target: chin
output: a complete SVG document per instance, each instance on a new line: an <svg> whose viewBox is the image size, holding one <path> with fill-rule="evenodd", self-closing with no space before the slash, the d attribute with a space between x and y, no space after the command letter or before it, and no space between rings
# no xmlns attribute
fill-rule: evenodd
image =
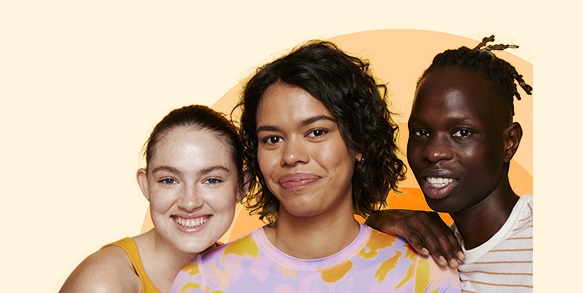
<svg viewBox="0 0 583 293"><path fill-rule="evenodd" d="M207 250L207 249L215 244L215 242L212 242L208 243L203 243L205 244L198 243L195 245L184 247L180 250L186 253L193 254L198 254L203 252Z"/></svg>
<svg viewBox="0 0 583 293"><path fill-rule="evenodd" d="M434 211L444 213L450 213L454 212L454 211L451 204L447 203L447 198L440 199L438 200L425 197L426 202L430 208Z"/></svg>

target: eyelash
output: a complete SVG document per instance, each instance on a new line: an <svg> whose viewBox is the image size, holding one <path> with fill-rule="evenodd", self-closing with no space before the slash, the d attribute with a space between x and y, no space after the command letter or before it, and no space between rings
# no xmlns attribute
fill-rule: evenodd
<svg viewBox="0 0 583 293"><path fill-rule="evenodd" d="M466 129L462 129L457 131L451 136L458 137L467 137L471 135L472 133L472 132ZM455 134L460 133L460 135L457 135ZM465 135L463 134L462 133L462 132L466 134Z"/></svg>
<svg viewBox="0 0 583 293"><path fill-rule="evenodd" d="M282 137L275 135L269 135L260 140L262 143L268 145L273 145L277 144L282 141ZM319 129L314 129L307 132L306 136L308 137L312 137L317 138L322 136L329 132L327 131L329 130L317 128ZM276 142L272 142L273 138L279 140Z"/></svg>
<svg viewBox="0 0 583 293"><path fill-rule="evenodd" d="M271 145L276 144L281 141L281 137L273 135L269 135L271 136L267 136L261 140L265 144ZM277 142L271 142L272 138L273 139L276 138L280 141Z"/></svg>
<svg viewBox="0 0 583 293"><path fill-rule="evenodd" d="M462 130L458 130L451 135L454 137L467 137L473 134L473 132L469 130L465 129L460 129ZM425 137L429 136L429 132L426 130L417 130L413 132L412 132L415 136L424 137ZM455 135L458 134L459 132L459 135ZM461 134L464 133L466 134Z"/></svg>
<svg viewBox="0 0 583 293"><path fill-rule="evenodd" d="M412 135L423 137L428 136L428 131L424 130L416 130L412 132L414 134Z"/></svg>
<svg viewBox="0 0 583 293"><path fill-rule="evenodd" d="M205 183L209 183L209 184L213 185L223 182L221 179L215 178L211 178L204 180ZM209 182L212 181L214 182Z"/></svg>
<svg viewBox="0 0 583 293"><path fill-rule="evenodd" d="M177 183L176 182L176 180L171 178L163 178L165 179L161 179L159 182L165 185L169 185ZM171 181L173 182L168 182Z"/></svg>
<svg viewBox="0 0 583 293"><path fill-rule="evenodd" d="M308 132L308 136L312 135L313 133L314 135L314 137L319 137L326 134L328 131L324 129L316 129L312 130ZM321 135L316 135L316 132L319 132L320 134Z"/></svg>

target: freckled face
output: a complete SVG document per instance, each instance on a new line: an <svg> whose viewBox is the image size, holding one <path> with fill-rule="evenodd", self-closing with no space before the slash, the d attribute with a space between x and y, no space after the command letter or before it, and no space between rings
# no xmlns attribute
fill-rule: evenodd
<svg viewBox="0 0 583 293"><path fill-rule="evenodd" d="M138 180L145 196L149 199L153 223L157 232L164 240L169 242L181 251L188 253L200 253L217 241L229 227L234 217L235 199L239 191L238 175L236 165L231 158L231 151L223 141L217 137L216 133L190 126L174 128L161 136L159 141L156 145L152 157L148 163L148 170L141 169L138 173Z"/></svg>
<svg viewBox="0 0 583 293"><path fill-rule="evenodd" d="M503 178L504 150L503 132L509 125L510 121L499 98L495 97L488 84L475 75L456 69L444 69L427 74L421 81L418 87L408 125L410 131L407 150L408 161L430 207L438 211L454 213L476 205L489 196L499 185Z"/></svg>
<svg viewBox="0 0 583 293"><path fill-rule="evenodd" d="M341 211L353 213L351 182L357 153L348 147L332 114L323 104L301 88L281 83L276 83L267 89L261 99L257 115L258 157L259 167L269 189L280 201L280 219L287 214L297 217L310 217Z"/></svg>

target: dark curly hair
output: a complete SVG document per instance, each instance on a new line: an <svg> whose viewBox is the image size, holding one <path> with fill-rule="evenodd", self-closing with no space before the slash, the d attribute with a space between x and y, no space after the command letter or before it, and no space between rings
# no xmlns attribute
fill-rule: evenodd
<svg viewBox="0 0 583 293"><path fill-rule="evenodd" d="M386 101L386 85L377 84L369 69L368 63L355 57L347 55L334 44L326 41L310 41L280 58L257 69L256 73L245 86L242 97L235 109L241 109L240 134L242 140L246 170L245 170L249 191L244 201L251 214L259 214L260 218L270 224L276 223L278 218L279 201L268 188L260 170L257 159L257 149L256 116L261 99L266 90L275 83L280 82L301 88L320 101L334 115L344 140L349 147L362 154L364 160L356 165L352 180L354 213L364 217L386 206L386 199L390 190L397 191L397 182L405 178L405 165L397 156L398 149L395 142L398 128L392 120Z"/></svg>
<svg viewBox="0 0 583 293"><path fill-rule="evenodd" d="M174 109L161 120L154 128L150 136L144 146L144 154L146 158L146 164L150 163L150 159L155 155L156 146L163 135L178 127L185 127L192 126L208 130L214 133L226 143L231 151L231 156L236 165L239 178L241 178L243 167L243 157L237 128L226 118L224 114L218 112L204 105L191 105L180 108Z"/></svg>
<svg viewBox="0 0 583 293"><path fill-rule="evenodd" d="M528 95L532 95L532 86L525 83L522 77L512 65L506 61L497 57L491 50L504 50L508 48L518 48L517 45L500 44L486 45L495 40L494 34L489 37L484 37L482 41L473 49L463 46L456 49L447 50L435 56L432 63L421 76L417 83L417 87L423 77L432 72L447 68L457 68L477 76L490 84L493 90L504 102L510 115L514 116L514 96L520 101L521 97L517 89L517 82Z"/></svg>

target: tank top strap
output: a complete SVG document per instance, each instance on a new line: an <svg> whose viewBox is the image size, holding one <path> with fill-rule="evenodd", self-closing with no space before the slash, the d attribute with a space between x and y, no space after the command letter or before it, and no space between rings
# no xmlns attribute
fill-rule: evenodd
<svg viewBox="0 0 583 293"><path fill-rule="evenodd" d="M142 288L141 293L162 293L154 285L149 278L143 266L137 245L133 239L129 237L127 237L117 241L106 245L103 247L114 246L121 247L128 256L136 273L140 280Z"/></svg>

